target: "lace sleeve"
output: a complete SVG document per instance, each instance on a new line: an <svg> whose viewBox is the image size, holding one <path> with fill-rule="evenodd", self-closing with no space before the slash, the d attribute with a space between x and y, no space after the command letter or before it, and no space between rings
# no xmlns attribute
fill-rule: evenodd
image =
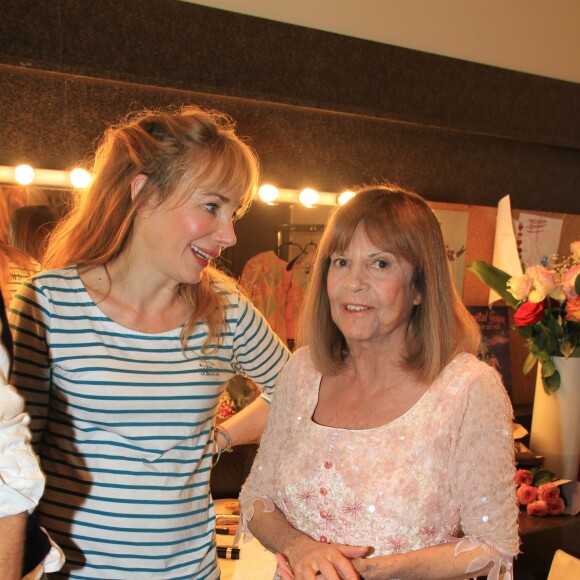
<svg viewBox="0 0 580 580"><path fill-rule="evenodd" d="M246 540L253 539L247 525L254 515L254 504L257 500L262 502L267 512L273 511L275 507L275 499L272 495L276 470L278 452L283 442L292 429L292 421L294 402L299 395L300 381L298 376L297 352L288 363L279 377L272 403L266 427L262 436L259 449L251 471L241 491L239 500L241 507L243 530Z"/></svg>
<svg viewBox="0 0 580 580"><path fill-rule="evenodd" d="M519 540L517 526L518 507L516 502L514 480L514 446L512 434L512 408L498 373L486 365L480 363L470 382L464 415L459 429L452 466L452 478L453 493L460 508L462 528L465 537L459 540L455 549L455 554L472 550L479 547L483 549L482 555L472 561L467 572L474 571L491 562L495 563L487 578L494 579L500 578L502 566L506 577L511 579L513 558L519 552Z"/></svg>

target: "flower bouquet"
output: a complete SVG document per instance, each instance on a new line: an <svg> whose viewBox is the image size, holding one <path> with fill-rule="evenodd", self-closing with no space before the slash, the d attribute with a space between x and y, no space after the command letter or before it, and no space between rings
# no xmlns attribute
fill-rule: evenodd
<svg viewBox="0 0 580 580"><path fill-rule="evenodd" d="M534 470L518 469L514 475L514 480L516 487L516 494L518 502L521 506L526 506L526 510L529 515L541 517L548 515L558 515L563 514L566 506L560 492L560 488L552 482L553 473L546 470Z"/></svg>
<svg viewBox="0 0 580 580"><path fill-rule="evenodd" d="M542 366L541 371L543 387L546 393L551 394L560 388L560 376L552 359L553 356L569 357L580 357L580 241L576 241L571 244L571 255L563 260L554 255L549 263L535 265L526 268L522 276L512 277L505 272L483 261L472 262L466 266L483 282L495 291L515 310L514 321L516 331L526 339L529 351L524 364L523 371L526 375L539 360Z"/></svg>

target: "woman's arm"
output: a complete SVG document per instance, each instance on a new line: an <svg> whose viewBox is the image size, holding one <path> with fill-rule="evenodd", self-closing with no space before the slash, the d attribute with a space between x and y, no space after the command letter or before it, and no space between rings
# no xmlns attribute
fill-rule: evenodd
<svg viewBox="0 0 580 580"><path fill-rule="evenodd" d="M259 441L267 421L270 409L270 397L274 390L275 382L290 357L290 353L262 316L253 305L241 297L238 306L240 313L233 340L233 363L237 370L251 379L263 394L241 411L219 425L226 429L230 436L232 445L240 445ZM222 450L229 443L218 430Z"/></svg>
<svg viewBox="0 0 580 580"><path fill-rule="evenodd" d="M327 580L359 580L359 575L352 562L352 558L361 558L369 554L370 548L318 542L293 528L280 511L276 508L272 511L266 511L262 502L254 501L254 513L251 521L248 525L253 535L270 551L284 555L288 561L296 580L319 580L323 578Z"/></svg>
<svg viewBox="0 0 580 580"><path fill-rule="evenodd" d="M21 513L13 516L0 517L0 566L1 576L3 580L21 580L22 571L24 536L27 518L27 513Z"/></svg>
<svg viewBox="0 0 580 580"><path fill-rule="evenodd" d="M259 396L250 404L227 420L220 424L230 435L232 446L258 442L266 424L270 408L270 404ZM218 429L216 437L220 437L221 448L225 449L228 443L221 432Z"/></svg>
<svg viewBox="0 0 580 580"><path fill-rule="evenodd" d="M494 565L490 563L482 567L466 573L473 559L483 555L484 549L480 547L473 551L454 554L456 544L443 544L401 554L358 559L353 562L356 569L365 580L389 580L395 578L401 580L450 580L470 578L481 575L486 575Z"/></svg>

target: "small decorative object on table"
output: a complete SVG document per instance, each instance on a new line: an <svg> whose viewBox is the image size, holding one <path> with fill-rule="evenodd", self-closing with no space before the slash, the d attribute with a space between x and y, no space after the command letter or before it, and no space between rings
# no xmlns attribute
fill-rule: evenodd
<svg viewBox="0 0 580 580"><path fill-rule="evenodd" d="M571 243L571 255L563 259L554 256L548 263L527 267L523 275L514 277L484 262L476 261L467 266L477 277L500 295L514 310L515 330L526 339L529 352L524 364L523 374L530 372L539 360L539 366L531 429L530 448L545 457L545 466L567 479L578 480L580 456L580 240Z"/></svg>
<svg viewBox="0 0 580 580"><path fill-rule="evenodd" d="M552 482L553 476L552 472L545 470L532 470L520 469L515 472L514 479L517 489L516 495L519 503L525 506L528 514L534 516L558 515L563 514L566 506L560 492L560 488Z"/></svg>

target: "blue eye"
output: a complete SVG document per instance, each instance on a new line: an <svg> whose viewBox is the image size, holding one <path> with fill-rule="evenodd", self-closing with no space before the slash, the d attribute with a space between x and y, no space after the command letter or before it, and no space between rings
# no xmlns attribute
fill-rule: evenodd
<svg viewBox="0 0 580 580"><path fill-rule="evenodd" d="M215 213L219 208L219 205L214 203L207 203L203 205L207 211L211 213Z"/></svg>

